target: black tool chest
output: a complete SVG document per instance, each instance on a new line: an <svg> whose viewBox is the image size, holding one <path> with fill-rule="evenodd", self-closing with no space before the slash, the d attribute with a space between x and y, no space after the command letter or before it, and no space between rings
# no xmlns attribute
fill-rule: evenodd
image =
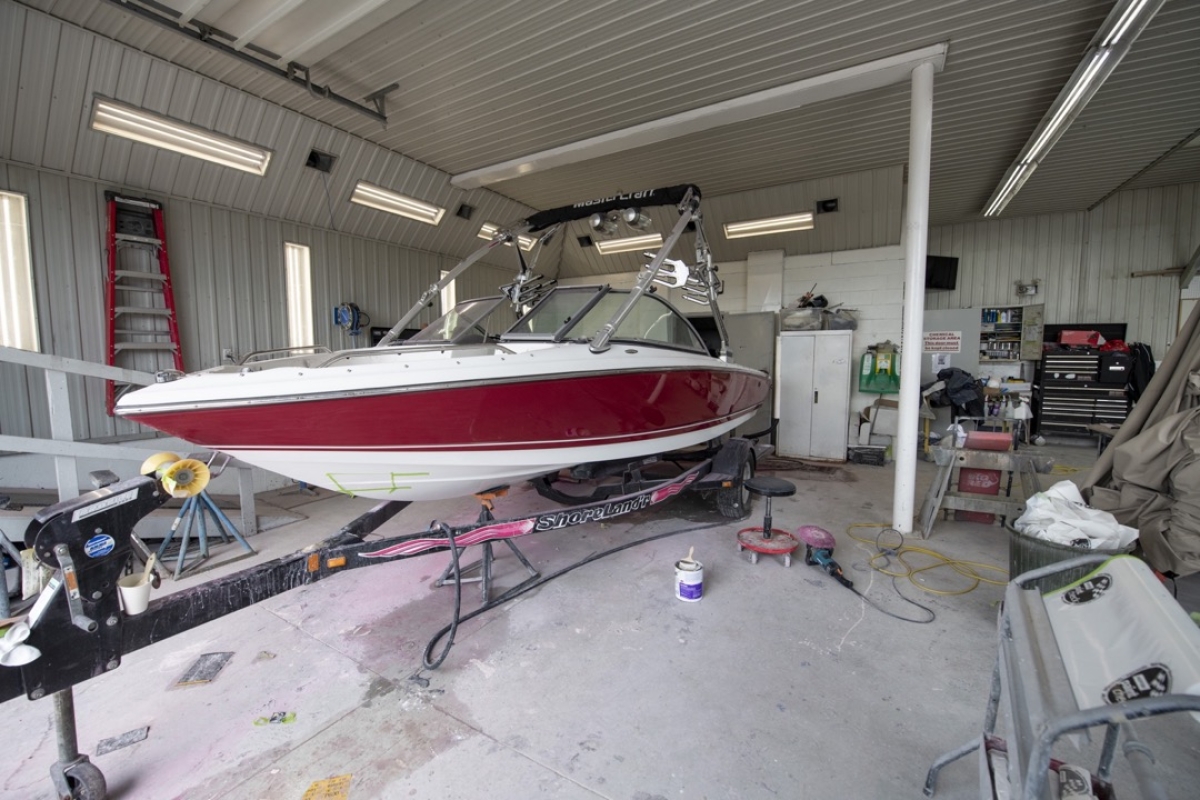
<svg viewBox="0 0 1200 800"><path fill-rule="evenodd" d="M1088 348L1077 348L1070 350L1044 352L1038 371L1036 420L1038 433L1092 436L1086 426L1101 423L1119 427L1128 414L1130 405L1123 371L1097 350Z"/></svg>

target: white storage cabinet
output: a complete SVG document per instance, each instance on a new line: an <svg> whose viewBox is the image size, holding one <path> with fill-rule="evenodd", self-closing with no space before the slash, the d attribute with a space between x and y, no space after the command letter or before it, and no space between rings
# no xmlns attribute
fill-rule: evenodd
<svg viewBox="0 0 1200 800"><path fill-rule="evenodd" d="M847 453L852 369L852 330L790 331L780 333L777 406L779 417L777 451L781 456L845 461Z"/></svg>

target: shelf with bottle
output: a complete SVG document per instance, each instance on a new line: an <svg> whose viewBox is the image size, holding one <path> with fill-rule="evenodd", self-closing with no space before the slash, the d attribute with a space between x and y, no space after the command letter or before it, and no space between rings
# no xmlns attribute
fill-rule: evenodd
<svg viewBox="0 0 1200 800"><path fill-rule="evenodd" d="M1024 337L1025 307L1021 306L1012 307L987 307L980 309L980 334L979 357L981 362L1017 362L1022 360L1022 345Z"/></svg>

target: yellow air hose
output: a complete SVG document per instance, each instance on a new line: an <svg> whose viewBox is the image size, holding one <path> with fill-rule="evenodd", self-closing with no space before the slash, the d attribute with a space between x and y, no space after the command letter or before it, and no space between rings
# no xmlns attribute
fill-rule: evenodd
<svg viewBox="0 0 1200 800"><path fill-rule="evenodd" d="M855 541L868 545L874 545L876 551L869 560L869 566L884 575L894 578L905 578L922 591L939 596L950 596L966 594L974 590L982 583L1002 586L1007 585L1008 570L987 563L950 558L930 548L906 544L902 534L884 523L855 523L848 526L847 533ZM969 580L970 584L967 588L954 590L933 588L917 581L915 577L930 570L948 568ZM857 536L852 531L863 528L881 529L873 540ZM930 563L920 565L909 562L911 557L922 557L931 559ZM890 532L897 542L882 542L884 535ZM1003 580L987 577L984 572L999 574ZM901 566L903 571L893 568L893 561Z"/></svg>

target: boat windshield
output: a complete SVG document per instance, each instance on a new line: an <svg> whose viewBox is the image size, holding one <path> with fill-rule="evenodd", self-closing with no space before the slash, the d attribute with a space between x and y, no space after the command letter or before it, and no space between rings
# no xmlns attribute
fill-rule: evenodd
<svg viewBox="0 0 1200 800"><path fill-rule="evenodd" d="M628 298L630 292L599 289L557 289L529 313L520 319L506 335L516 334L518 338L545 338L587 341L596 335ZM689 322L674 308L657 296L648 294L641 296L617 329L612 339L653 343L703 352L707 351L702 341Z"/></svg>
<svg viewBox="0 0 1200 800"><path fill-rule="evenodd" d="M511 314L506 314L501 308L505 298L493 297L461 302L440 317L400 344L477 344L495 340L511 322Z"/></svg>

